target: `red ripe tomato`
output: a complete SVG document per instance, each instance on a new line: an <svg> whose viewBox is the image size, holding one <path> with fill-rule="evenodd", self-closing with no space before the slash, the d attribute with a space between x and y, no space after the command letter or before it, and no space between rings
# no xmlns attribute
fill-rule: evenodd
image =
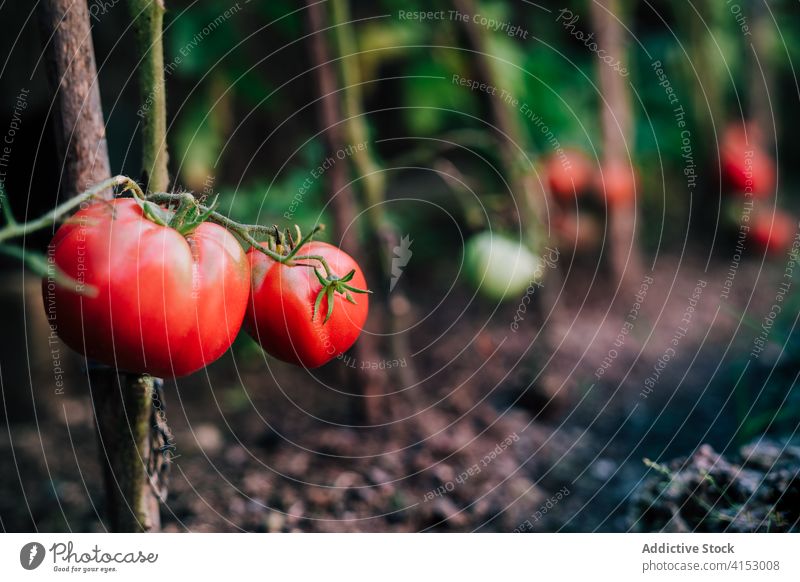
<svg viewBox="0 0 800 582"><path fill-rule="evenodd" d="M747 133L741 126L731 126L725 132L720 146L721 166L723 178L728 186L735 191L741 193L749 192L758 197L768 196L775 190L776 180L776 167L771 157L758 146L758 133L754 129Z"/></svg>
<svg viewBox="0 0 800 582"><path fill-rule="evenodd" d="M554 154L548 159L546 165L546 173L550 189L553 195L564 200L569 200L584 193L590 185L593 170L591 162L582 151L575 149L564 150L564 156Z"/></svg>
<svg viewBox="0 0 800 582"><path fill-rule="evenodd" d="M610 161L603 166L596 176L596 189L601 199L605 199L608 206L613 207L623 206L633 204L635 200L637 184L635 172L629 164L617 161Z"/></svg>
<svg viewBox="0 0 800 582"><path fill-rule="evenodd" d="M95 203L80 211L58 230L51 244L54 262L65 274L94 289L97 294L89 295L43 281L44 300L49 312L52 305L58 335L67 345L86 356L128 372L145 373L160 377L178 377L192 373L220 357L230 346L241 327L249 293L249 268L244 251L235 238L221 226L206 221L185 237L173 228L159 225L145 217L133 199L118 199L111 202Z"/></svg>
<svg viewBox="0 0 800 582"><path fill-rule="evenodd" d="M750 234L755 245L771 254L780 254L788 251L791 246L798 227L797 221L792 218L781 210L775 210L774 214L770 211L756 212L751 220Z"/></svg>
<svg viewBox="0 0 800 582"><path fill-rule="evenodd" d="M367 318L369 298L364 294L352 294L355 304L349 302L343 294L335 292L333 310L329 320L323 322L329 309L328 300L324 295L313 320L315 301L323 287L312 268L300 265L288 266L279 263L252 247L248 252L252 276L251 298L245 318L245 329L269 354L284 361L310 368L319 367L349 349L357 339ZM354 275L349 284L360 289L366 289L366 282L359 266L348 254L327 243L314 241L304 245L298 252L298 256L312 255L323 256L336 276L343 277L354 270ZM302 263L319 265L315 260L303 260Z"/></svg>

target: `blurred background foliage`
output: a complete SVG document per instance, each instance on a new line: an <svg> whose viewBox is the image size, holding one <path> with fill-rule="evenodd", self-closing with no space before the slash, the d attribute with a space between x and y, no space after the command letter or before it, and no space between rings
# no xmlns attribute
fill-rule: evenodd
<svg viewBox="0 0 800 582"><path fill-rule="evenodd" d="M257 2L206 0L202 2L169 1L166 35L172 166L177 185L200 191L209 179L236 216L259 215L271 221L280 217L310 170L318 164L322 151L315 108L316 91L305 38L309 33L302 6L288 0ZM713 162L722 125L747 115L752 95L751 49L729 4L718 2L669 2L663 1L625 3L635 125L631 155L640 172L642 213L647 223L686 222L689 202L681 172L680 129L650 66L660 59L687 112L700 167L701 188L716 199ZM368 121L378 154L388 168L412 147L425 150L424 140L404 141L391 139L406 136L441 138L465 136L495 163L496 148L488 128L487 96L449 82L453 74L475 78L474 60L457 25L449 19L421 22L397 18L398 11L453 10L451 3L383 0L352 5ZM545 120L563 146L579 146L595 160L602 159L595 55L555 20L564 3L542 1L543 11L520 2L483 2L477 4L481 15L516 24L528 33L526 40L496 32L486 37L491 54L499 61L505 88L531 107ZM125 45L132 42L125 3L102 3L109 7L94 14L94 32L113 168L129 174L137 172L137 98L131 73L135 65ZM800 26L791 1L771 2L767 19L774 20L760 64L772 68L774 89L771 93L777 136L776 156L781 172L779 200L792 209L800 151L789 133L791 124L781 123L799 93L791 64L800 56ZM3 37L4 77L11 88L0 99L4 113L9 116L16 102L13 87L32 87L30 116L47 115L49 95L43 80L43 64L36 60L40 38L26 5L3 8L11 22L18 15L22 34ZM643 244L652 251L658 243L683 244L681 229L643 228ZM549 153L545 136L532 123L519 119L535 159ZM296 220L301 222L319 217L322 184L314 185ZM476 188L490 195L502 187L486 168L473 168ZM27 193L31 166L23 162L9 172L8 185ZM569 9L580 17L575 28L592 31L587 1L568 2ZM34 189L45 190L54 177L34 177ZM741 3L743 12L752 24L753 3ZM20 43L30 43L31 51L11 50ZM44 197L33 206L48 206L53 201ZM43 132L40 147L48 147L49 135Z"/></svg>
<svg viewBox="0 0 800 582"><path fill-rule="evenodd" d="M180 185L199 191L210 174L235 215L281 216L312 168L323 158L314 103L316 92L308 67L285 67L284 63L308 62L307 49L301 38L309 32L302 11L295 2L248 3L190 50L175 70L170 87L170 107L174 125L172 151ZM686 224L690 202L682 172L681 137L672 109L650 66L659 59L686 112L700 174L699 198L717 199L715 146L726 123L747 117L750 108L752 76L749 40L729 7L723 3L625 3L631 36L627 44L635 124L630 153L641 178L640 200L644 221L658 227L642 229L644 247L653 251L660 244L682 244L685 234L681 228L663 228L664 224ZM479 149L495 164L497 148L489 127L486 95L449 82L453 75L477 77L472 55L457 25L449 19L421 22L397 18L398 11L453 10L449 2L383 2L353 5L360 65L372 138L386 168L409 155L408 147L428 149L424 140L402 141L396 137L448 139ZM538 113L563 146L578 146L597 162L602 158L595 55L555 20L562 4L543 2L550 14L518 2L479 2L479 13L499 21L513 22L529 33L526 40L499 33L487 35L489 52L499 63L505 89ZM796 59L800 46L791 2L774 2L769 16L781 24L781 35L773 34L761 60L774 71L773 106L777 120L797 93L790 57ZM227 0L213 0L185 9L173 2L167 27L169 58L190 47L198 32L233 5ZM550 153L551 145L537 127L520 116L520 124L536 160ZM798 152L792 139L784 140L785 124L776 123L780 170L796 166ZM316 220L322 208L321 183L314 183L296 221ZM486 168L475 168L476 187L489 195L503 188ZM591 31L588 2L569 2L569 9L580 17L576 29ZM782 172L780 200L791 208L795 205L789 193L796 181L791 172ZM426 150L416 160L431 160ZM743 14L753 18L746 3Z"/></svg>

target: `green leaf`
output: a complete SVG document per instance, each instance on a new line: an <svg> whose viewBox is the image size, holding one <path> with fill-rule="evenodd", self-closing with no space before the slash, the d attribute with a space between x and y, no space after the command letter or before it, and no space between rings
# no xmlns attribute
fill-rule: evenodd
<svg viewBox="0 0 800 582"><path fill-rule="evenodd" d="M334 304L334 290L332 286L329 286L326 290L326 297L328 305L327 315L323 323L327 323L331 316L333 312Z"/></svg>
<svg viewBox="0 0 800 582"><path fill-rule="evenodd" d="M168 222L169 226L179 231L183 224L186 222L193 210L196 210L196 205L186 198L180 200L178 208Z"/></svg>
<svg viewBox="0 0 800 582"><path fill-rule="evenodd" d="M343 288L352 292L363 294L367 293L368 294L372 294L372 291L368 289L361 289L354 287L350 285L343 284L342 286Z"/></svg>
<svg viewBox="0 0 800 582"><path fill-rule="evenodd" d="M312 320L313 322L316 318L322 298L325 293L325 288L323 287L317 295L313 309L312 316Z"/></svg>
<svg viewBox="0 0 800 582"><path fill-rule="evenodd" d="M478 109L477 95L467 89L451 82L453 74L463 75L465 67L459 67L457 63L451 63L435 52L424 59L419 59L410 66L403 83L404 101L410 106L403 110L405 121L414 134L434 135L445 129L448 123L465 124L468 119L464 114L474 114Z"/></svg>
<svg viewBox="0 0 800 582"><path fill-rule="evenodd" d="M139 199L138 197L134 196L134 199L141 208L146 218L162 226L168 226L172 216L172 212L161 207L157 204L149 201Z"/></svg>

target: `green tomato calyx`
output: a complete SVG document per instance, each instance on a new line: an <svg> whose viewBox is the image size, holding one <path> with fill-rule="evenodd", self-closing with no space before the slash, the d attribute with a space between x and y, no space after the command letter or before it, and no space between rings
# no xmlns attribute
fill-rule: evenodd
<svg viewBox="0 0 800 582"><path fill-rule="evenodd" d="M325 278L319 270L315 267L314 272L322 287L317 294L312 314L312 321L316 319L323 296L327 299L327 312L323 321L323 325L328 322L333 312L335 294L338 293L344 296L346 300L355 305L357 301L353 298L352 293L356 293L360 294L371 293L371 291L366 289L360 289L348 284L353 278L355 274L355 270L351 270L348 274L340 278L332 273Z"/></svg>

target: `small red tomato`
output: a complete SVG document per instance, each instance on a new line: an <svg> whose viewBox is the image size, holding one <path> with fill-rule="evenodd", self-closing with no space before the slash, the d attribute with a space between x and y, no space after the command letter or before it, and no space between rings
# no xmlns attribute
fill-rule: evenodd
<svg viewBox="0 0 800 582"><path fill-rule="evenodd" d="M252 247L248 253L252 276L252 292L245 318L245 328L266 352L283 361L310 368L319 367L349 349L359 336L367 317L368 309L367 294L351 293L354 303L350 302L343 293L334 292L332 313L326 323L325 318L329 310L328 297L323 295L315 315L314 307L323 286L311 267L301 265L289 266L277 262ZM300 248L296 256L321 256L326 260L334 274L341 278L354 271L353 277L347 284L359 289L366 289L366 282L359 266L350 256L336 247L326 243L313 241ZM307 259L300 262L320 266L316 260ZM324 270L320 267L319 272L324 275Z"/></svg>
<svg viewBox="0 0 800 582"><path fill-rule="evenodd" d="M788 251L791 246L798 227L797 221L781 210L775 210L774 214L770 211L755 212L751 220L750 234L755 245L771 254L780 254Z"/></svg>
<svg viewBox="0 0 800 582"><path fill-rule="evenodd" d="M637 183L635 171L629 164L619 161L608 161L597 174L595 188L601 199L605 199L609 207L627 206L634 203L636 195Z"/></svg>
<svg viewBox="0 0 800 582"><path fill-rule="evenodd" d="M160 377L180 377L200 369L220 357L233 342L242 324L249 291L249 268L244 251L235 238L221 226L206 221L186 236L171 227L159 225L145 217L139 205L133 199L118 199L111 202L99 202L79 211L57 231L50 247L55 265L67 275L97 292L83 295L46 278L42 281L45 306L59 337L71 348L91 358L124 371L149 374Z"/></svg>
<svg viewBox="0 0 800 582"><path fill-rule="evenodd" d="M570 200L584 193L590 185L593 171L592 164L583 152L577 149L566 149L563 155L552 154L546 162L546 173L550 189L553 195L564 200Z"/></svg>
<svg viewBox="0 0 800 582"><path fill-rule="evenodd" d="M721 170L726 184L734 191L740 193L750 192L757 197L768 196L774 192L776 183L776 169L773 159L758 145L758 134L754 128L746 133L744 128L740 126L731 126L725 132L722 139L720 148Z"/></svg>

